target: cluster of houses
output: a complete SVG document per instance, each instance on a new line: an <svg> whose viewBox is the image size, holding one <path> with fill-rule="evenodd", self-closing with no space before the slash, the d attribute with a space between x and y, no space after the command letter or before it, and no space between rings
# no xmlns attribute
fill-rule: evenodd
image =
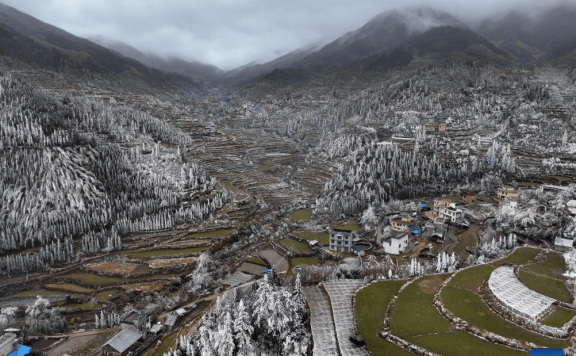
<svg viewBox="0 0 576 356"><path fill-rule="evenodd" d="M474 190L462 189L459 197L441 198L435 199L432 209L425 202L421 202L408 211L395 216L383 218L378 225L375 249L377 253L384 253L394 255L400 255L412 245L414 241L424 238L440 243L444 242L449 225L463 229L467 229L471 223L466 219L466 205L473 204L479 199ZM330 233L328 248L337 252L352 252L358 255L364 255L366 250L363 245L365 241L349 230L333 229ZM500 205L500 209L504 212L509 212L517 209L520 194L514 187L504 186L499 188L493 197ZM555 249L562 252L572 250L574 239L564 236L555 238ZM576 216L576 200L571 200L566 205L567 212ZM565 190L565 187L550 185L543 185L540 189L549 190ZM537 208L539 212L546 213L549 206L544 204ZM383 233L389 226L392 233Z"/></svg>
<svg viewBox="0 0 576 356"><path fill-rule="evenodd" d="M164 331L170 332L180 323L183 317L197 306L193 305L188 309L180 308L169 313L164 322L165 323L157 322L147 313L135 311L130 312L122 318L121 325L121 330L106 342L102 347L103 354L109 356L117 356L136 355L137 351L141 349L144 342L150 338L155 338Z"/></svg>
<svg viewBox="0 0 576 356"><path fill-rule="evenodd" d="M479 199L474 190L462 189L459 197L441 198L434 200L434 205L432 209L425 202L421 202L406 212L395 216L382 218L376 230L376 241L375 252L396 255L400 255L411 247L415 241L424 238L440 243L444 242L449 225L464 229L469 227L470 223L466 218L466 205L473 204ZM333 251L340 252L352 252L361 256L365 254L365 241L349 230L333 229L330 233L330 238L328 248ZM514 187L504 186L496 191L493 199L499 202L501 211L506 212L512 212L517 209L520 193ZM554 247L558 252L565 252L573 249L574 236L560 236L555 238ZM576 200L571 200L566 203L565 210L571 215L576 216ZM565 190L566 187L551 185L542 185L540 189L552 191ZM538 212L543 214L548 212L549 207L544 204L538 207Z"/></svg>

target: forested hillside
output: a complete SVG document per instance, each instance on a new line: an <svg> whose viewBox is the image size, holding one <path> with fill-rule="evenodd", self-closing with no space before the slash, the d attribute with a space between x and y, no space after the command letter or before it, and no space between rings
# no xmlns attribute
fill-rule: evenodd
<svg viewBox="0 0 576 356"><path fill-rule="evenodd" d="M181 151L192 143L189 137L166 122L143 112L124 107L117 107L90 100L68 98L58 100L36 92L24 82L5 77L0 80L0 185L0 250L5 256L0 258L0 272L5 273L17 273L39 270L58 262L75 258L80 251L85 253L122 248L122 237L131 232L169 228L178 221L197 222L207 217L210 211L220 207L227 198L226 193L213 191L216 181L200 166L183 161ZM72 242L81 238L81 243Z"/></svg>

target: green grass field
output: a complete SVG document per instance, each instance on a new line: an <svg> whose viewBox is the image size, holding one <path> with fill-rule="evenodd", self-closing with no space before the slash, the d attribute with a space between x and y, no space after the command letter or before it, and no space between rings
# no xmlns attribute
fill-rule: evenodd
<svg viewBox="0 0 576 356"><path fill-rule="evenodd" d="M464 231L460 236L461 240L457 245L454 250L455 253L463 259L466 259L470 253L466 249L467 246L473 248L476 244L478 240L478 233L479 227L475 224L471 224L468 230Z"/></svg>
<svg viewBox="0 0 576 356"><path fill-rule="evenodd" d="M499 267L503 265L504 263L521 264L525 263L532 259L539 254L541 250L536 248L523 247L518 249L511 255L501 260L491 263L492 266Z"/></svg>
<svg viewBox="0 0 576 356"><path fill-rule="evenodd" d="M291 221L298 221L302 220L309 219L311 214L311 209L302 209L304 210L299 210L295 212L291 215Z"/></svg>
<svg viewBox="0 0 576 356"><path fill-rule="evenodd" d="M539 275L537 275L523 269L520 269L519 273L521 281L529 288L533 290L549 297L569 303L572 301L572 297L570 293L566 288L564 281Z"/></svg>
<svg viewBox="0 0 576 356"><path fill-rule="evenodd" d="M329 234L326 232L297 232L296 235L309 240L317 240L319 244L327 244L329 241Z"/></svg>
<svg viewBox="0 0 576 356"><path fill-rule="evenodd" d="M259 164L259 170L262 171L264 171L272 168L275 166L268 164Z"/></svg>
<svg viewBox="0 0 576 356"><path fill-rule="evenodd" d="M259 258L255 256L253 256L246 260L246 262L248 262L263 266L266 266L266 263Z"/></svg>
<svg viewBox="0 0 576 356"><path fill-rule="evenodd" d="M95 274L79 272L80 273L76 273L62 276L62 278L66 278L92 285L108 284L119 282L126 279L118 277L114 277L100 276Z"/></svg>
<svg viewBox="0 0 576 356"><path fill-rule="evenodd" d="M224 230L219 230L208 232L203 232L193 233L186 236L188 237L217 237L225 235L233 231L233 229L222 229Z"/></svg>
<svg viewBox="0 0 576 356"><path fill-rule="evenodd" d="M118 282L130 282L132 283L147 280L153 280L169 278L176 276L175 274L168 274L156 275L130 279L132 278L111 277L98 275L89 273L80 272L62 276L58 278L71 279L83 283L91 285L97 285L110 284Z"/></svg>
<svg viewBox="0 0 576 356"><path fill-rule="evenodd" d="M366 342L366 346L375 356L394 355L412 355L409 352L399 347L387 340L380 338L377 334L382 330L384 317L389 303L393 296L405 282L403 281L384 281L382 282L374 283L358 292L356 296L356 308L358 327L360 333Z"/></svg>
<svg viewBox="0 0 576 356"><path fill-rule="evenodd" d="M448 286L442 290L441 296L445 306L458 317L478 327L502 336L514 339L528 341L544 347L556 347L563 348L568 346L570 342L552 339L529 331L503 319L489 309L475 292L469 290Z"/></svg>
<svg viewBox="0 0 576 356"><path fill-rule="evenodd" d="M556 307L556 309L546 318L541 321L542 324L554 327L561 327L573 317L576 315L576 311L569 310L561 307Z"/></svg>
<svg viewBox="0 0 576 356"><path fill-rule="evenodd" d="M335 229L350 230L356 231L361 229L361 227L355 222L344 225L338 226L334 226L331 228Z"/></svg>
<svg viewBox="0 0 576 356"><path fill-rule="evenodd" d="M130 252L126 254L130 257L141 258L155 256L175 255L182 254L198 252L201 252L209 248L206 246L202 247L199 247L183 249L176 249L158 250L154 250L139 252Z"/></svg>
<svg viewBox="0 0 576 356"><path fill-rule="evenodd" d="M300 242L295 240L289 239L285 239L280 241L282 242L280 243L293 246L301 250L309 250L309 248L308 244Z"/></svg>
<svg viewBox="0 0 576 356"><path fill-rule="evenodd" d="M423 277L415 281L403 290L400 294L393 309L390 322L392 332L399 337L404 338L419 335L446 332L451 329L450 323L437 311L433 304L433 296L443 282L448 277L445 275Z"/></svg>
<svg viewBox="0 0 576 356"><path fill-rule="evenodd" d="M487 355L510 356L528 356L530 353L523 352L500 346L482 340L463 331L457 330L452 331L434 335L428 335L417 337L411 337L406 339L409 341L436 353L447 356L472 356Z"/></svg>
<svg viewBox="0 0 576 356"><path fill-rule="evenodd" d="M547 259L543 262L530 265L523 267L523 269L541 274L559 279L566 280L566 277L563 275L566 269L566 266L564 258L561 254L553 253L548 255Z"/></svg>
<svg viewBox="0 0 576 356"><path fill-rule="evenodd" d="M313 257L296 257L298 258L294 258L291 260L291 264L292 266L303 265L311 265L318 264L319 262L317 258Z"/></svg>
<svg viewBox="0 0 576 356"><path fill-rule="evenodd" d="M67 283L63 283L61 284L46 284L45 287L48 288L66 291L82 293L91 293L95 290Z"/></svg>
<svg viewBox="0 0 576 356"><path fill-rule="evenodd" d="M79 304L66 305L65 307L68 308L73 309L78 308L81 310L89 310L99 308L101 307L101 305L95 304L88 302L87 303Z"/></svg>
<svg viewBox="0 0 576 356"><path fill-rule="evenodd" d="M231 180L220 180L221 184L225 186L228 190L232 192L237 193L238 191L232 184L230 181Z"/></svg>
<svg viewBox="0 0 576 356"><path fill-rule="evenodd" d="M176 338L178 331L174 331L165 338L162 342L162 343L151 356L163 356L174 342L175 337Z"/></svg>
<svg viewBox="0 0 576 356"><path fill-rule="evenodd" d="M96 296L97 299L105 302L109 301L115 296L122 294L123 292L116 290L105 290L107 291L102 291L97 293Z"/></svg>
<svg viewBox="0 0 576 356"><path fill-rule="evenodd" d="M457 273L450 281L447 285L451 286L469 289L475 291L481 285L484 280L487 280L494 269L494 267L490 265L479 265L479 266L468 269Z"/></svg>

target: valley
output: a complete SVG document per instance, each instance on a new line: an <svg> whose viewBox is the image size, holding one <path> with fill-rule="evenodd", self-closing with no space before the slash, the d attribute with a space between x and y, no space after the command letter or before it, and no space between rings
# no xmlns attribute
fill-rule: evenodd
<svg viewBox="0 0 576 356"><path fill-rule="evenodd" d="M200 355L474 355L479 351L505 355L528 354L534 347L556 347L574 355L576 249L573 244L576 227L576 74L570 45L557 39L545 45L532 28L519 46L498 31L514 34L513 24L486 21L472 29L452 15L428 8L386 12L325 46L292 52L269 63L250 65L226 72L202 63L163 59L101 39L89 42L2 5L0 51L0 328L2 340L34 355L116 355L181 356ZM532 27L565 17L557 9L530 23Z"/></svg>

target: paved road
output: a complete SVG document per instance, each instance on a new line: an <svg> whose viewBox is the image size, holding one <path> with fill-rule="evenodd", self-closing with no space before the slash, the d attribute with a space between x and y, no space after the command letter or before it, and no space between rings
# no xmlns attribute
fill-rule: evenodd
<svg viewBox="0 0 576 356"><path fill-rule="evenodd" d="M331 302L339 348L342 356L369 356L368 351L363 347L355 345L349 340L349 336L355 333L352 299L355 290L364 283L360 280L353 280L345 279L334 281L324 282L324 287L328 293Z"/></svg>
<svg viewBox="0 0 576 356"><path fill-rule="evenodd" d="M328 298L317 285L315 285L304 288L306 299L311 311L311 329L314 342L313 353L314 356L329 356L338 355L338 348L336 340L336 334L329 301Z"/></svg>

